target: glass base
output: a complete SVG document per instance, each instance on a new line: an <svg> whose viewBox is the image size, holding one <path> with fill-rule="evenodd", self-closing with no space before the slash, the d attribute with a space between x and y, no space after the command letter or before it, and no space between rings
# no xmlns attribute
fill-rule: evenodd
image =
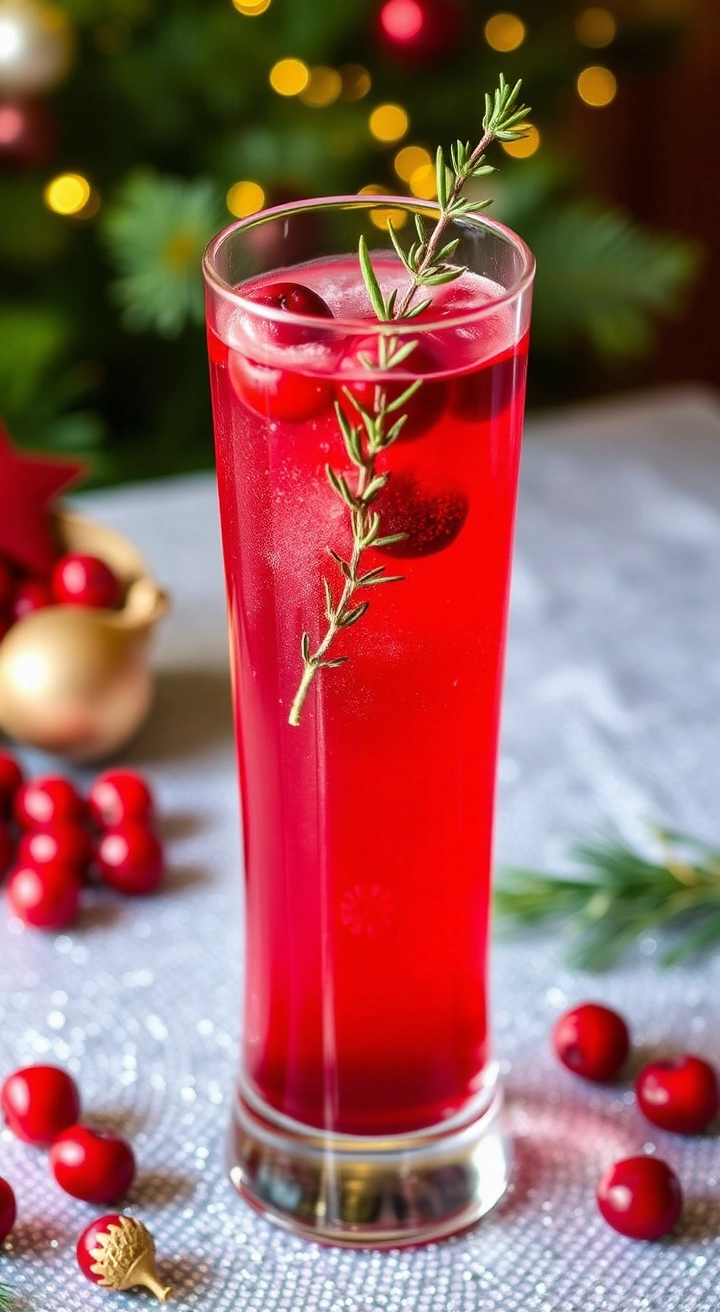
<svg viewBox="0 0 720 1312"><path fill-rule="evenodd" d="M435 1240L469 1226L497 1203L507 1187L511 1156L510 1143L503 1121L501 1091L496 1081L460 1117L414 1133L377 1138L327 1133L307 1127L274 1111L247 1090L238 1091L231 1128L228 1159L230 1179L240 1195L267 1218L287 1230L321 1242L353 1247L393 1247Z"/></svg>

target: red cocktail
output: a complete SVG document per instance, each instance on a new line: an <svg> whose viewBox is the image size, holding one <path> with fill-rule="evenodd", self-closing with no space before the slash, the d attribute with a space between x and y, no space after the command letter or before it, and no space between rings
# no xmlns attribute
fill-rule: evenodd
<svg viewBox="0 0 720 1312"><path fill-rule="evenodd" d="M431 304L417 319L379 326L365 291L348 224L371 233L371 205L305 205L245 222L216 240L207 257L210 357L244 824L246 876L246 956L244 1054L233 1153L234 1179L251 1200L288 1225L340 1241L386 1243L444 1233L486 1211L505 1186L505 1145L497 1127L495 1073L488 1048L486 974L493 801L511 547L526 369L531 257L516 237L482 219L462 222L466 274L434 292ZM337 475L354 496L358 471L342 434L382 406L405 418L396 440L376 455L372 474L385 482L371 499L380 529L362 551L350 622L335 627L321 664L297 691L347 579L353 551L352 509L338 492ZM372 261L384 292L403 287L405 271L395 255L375 248ZM303 290L304 298L272 298L279 283ZM400 360L389 375L381 337Z"/></svg>

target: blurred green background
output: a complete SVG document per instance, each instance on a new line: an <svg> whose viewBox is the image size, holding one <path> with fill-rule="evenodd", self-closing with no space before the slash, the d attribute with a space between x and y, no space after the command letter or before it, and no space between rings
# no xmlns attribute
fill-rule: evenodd
<svg viewBox="0 0 720 1312"><path fill-rule="evenodd" d="M695 375L692 350L674 371L673 333L700 322L693 306L714 259L692 203L682 209L663 180L690 169L704 118L698 95L707 85L709 0L587 6L560 0L526 0L508 7L467 0L76 0L0 0L0 414L17 443L33 448L87 455L97 484L206 466L213 462L199 263L206 239L233 217L285 199L369 189L432 196L429 156L437 144L480 136L484 91L493 89L501 70L512 81L521 76L535 127L526 141L493 159L501 168L488 182L494 215L518 229L538 255L538 275L530 378L531 404L552 403L658 377ZM657 330L663 319L684 314L680 329Z"/></svg>

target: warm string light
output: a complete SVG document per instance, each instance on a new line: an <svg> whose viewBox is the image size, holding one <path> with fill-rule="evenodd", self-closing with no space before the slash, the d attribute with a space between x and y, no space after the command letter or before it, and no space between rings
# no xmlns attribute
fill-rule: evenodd
<svg viewBox="0 0 720 1312"><path fill-rule="evenodd" d="M276 62L270 70L269 79L272 89L280 95L288 97L299 95L306 89L310 81L310 71L306 64L296 58L289 57Z"/></svg>
<svg viewBox="0 0 720 1312"><path fill-rule="evenodd" d="M312 107L323 108L333 103L338 99L342 90L342 78L338 71L328 66L320 65L311 68L308 84L300 94L300 99L306 104Z"/></svg>
<svg viewBox="0 0 720 1312"><path fill-rule="evenodd" d="M91 218L100 209L100 197L83 175L75 173L59 174L47 184L43 192L44 204L53 212L66 217Z"/></svg>
<svg viewBox="0 0 720 1312"><path fill-rule="evenodd" d="M422 147L415 145L409 145L400 149L394 159L393 163L396 174L402 181L409 183L414 173L423 167L432 166L432 157L429 151Z"/></svg>
<svg viewBox="0 0 720 1312"><path fill-rule="evenodd" d="M617 25L614 15L606 8L592 6L580 13L575 22L575 33L579 41L586 46L594 48L602 48L610 45L616 36Z"/></svg>
<svg viewBox="0 0 720 1312"><path fill-rule="evenodd" d="M617 93L617 82L615 76L608 68L598 65L586 67L579 75L576 84L578 94L582 101L589 106L597 108L605 107L613 101Z"/></svg>
<svg viewBox="0 0 720 1312"><path fill-rule="evenodd" d="M522 138L514 141L501 143L503 149L509 156L520 159L528 158L535 154L541 144L541 138L538 129L532 125L526 125L526 135Z"/></svg>
<svg viewBox="0 0 720 1312"><path fill-rule="evenodd" d="M232 0L232 4L237 11L245 16L254 17L265 13L271 4L271 0Z"/></svg>
<svg viewBox="0 0 720 1312"><path fill-rule="evenodd" d="M235 217L244 218L260 210L265 202L265 192L259 184L250 180L241 180L231 186L227 193L226 200L227 208Z"/></svg>
<svg viewBox="0 0 720 1312"><path fill-rule="evenodd" d="M397 42L411 41L420 34L425 21L423 11L417 0L387 0L380 11L380 23L387 36Z"/></svg>
<svg viewBox="0 0 720 1312"><path fill-rule="evenodd" d="M405 225L408 215L404 210L388 207L378 207L370 210L370 218L375 227L386 231L391 220L393 227L396 231ZM358 195L380 196L384 193L385 189L381 184L370 183L358 190Z"/></svg>
<svg viewBox="0 0 720 1312"><path fill-rule="evenodd" d="M369 126L372 136L377 140L384 143L392 143L401 139L408 132L409 120L407 112L397 104L388 103L377 106L369 116Z"/></svg>
<svg viewBox="0 0 720 1312"><path fill-rule="evenodd" d="M526 34L525 25L517 15L507 12L501 12L492 16L485 24L484 33L487 44L494 50L502 53L506 53L516 50L524 41Z"/></svg>

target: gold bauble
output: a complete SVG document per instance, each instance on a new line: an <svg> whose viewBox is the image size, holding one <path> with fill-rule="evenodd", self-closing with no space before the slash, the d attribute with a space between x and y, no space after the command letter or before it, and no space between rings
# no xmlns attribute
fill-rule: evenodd
<svg viewBox="0 0 720 1312"><path fill-rule="evenodd" d="M32 96L45 92L62 80L70 69L74 50L74 37L67 15L59 6L31 0L0 0L0 92L4 95Z"/></svg>
<svg viewBox="0 0 720 1312"><path fill-rule="evenodd" d="M113 532L73 516L59 515L56 524L65 549L99 556L109 564L125 587L125 601L118 611L56 605L32 613L14 624L0 644L0 728L13 738L78 761L109 755L130 738L144 720L152 699L152 678L148 662L148 642L152 626L167 608L167 596L147 575L144 564L130 543Z"/></svg>
<svg viewBox="0 0 720 1312"><path fill-rule="evenodd" d="M101 1287L122 1291L138 1286L143 1286L151 1291L162 1302L168 1301L172 1290L160 1284L156 1266L154 1237L138 1219L125 1215L119 1215L116 1219L108 1218L107 1230L97 1236L97 1247L91 1250L94 1263L91 1269Z"/></svg>

